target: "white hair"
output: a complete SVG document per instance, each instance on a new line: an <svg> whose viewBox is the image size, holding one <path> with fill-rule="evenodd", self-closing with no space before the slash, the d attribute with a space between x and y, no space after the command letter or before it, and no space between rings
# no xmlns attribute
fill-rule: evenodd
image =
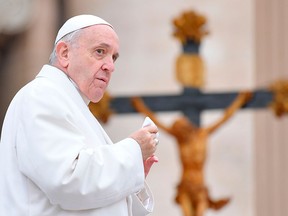
<svg viewBox="0 0 288 216"><path fill-rule="evenodd" d="M56 47L59 42L62 41L68 44L73 45L74 45L79 37L80 33L81 33L82 29L81 29L74 31L62 37L54 46L52 53L50 55L49 60L49 64L54 65L55 61L56 63L57 58Z"/></svg>

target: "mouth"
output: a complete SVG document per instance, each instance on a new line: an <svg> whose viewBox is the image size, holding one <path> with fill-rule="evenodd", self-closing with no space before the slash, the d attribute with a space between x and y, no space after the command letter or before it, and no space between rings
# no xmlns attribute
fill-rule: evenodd
<svg viewBox="0 0 288 216"><path fill-rule="evenodd" d="M107 78L103 77L97 79L105 83L109 83L108 82Z"/></svg>

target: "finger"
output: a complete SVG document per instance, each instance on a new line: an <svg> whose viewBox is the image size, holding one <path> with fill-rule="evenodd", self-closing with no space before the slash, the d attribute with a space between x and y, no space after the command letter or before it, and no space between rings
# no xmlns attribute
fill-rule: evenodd
<svg viewBox="0 0 288 216"><path fill-rule="evenodd" d="M150 165L151 166L154 162L158 162L159 160L157 156L153 155L152 156L146 159L145 164L149 166Z"/></svg>
<svg viewBox="0 0 288 216"><path fill-rule="evenodd" d="M151 136L154 141L157 137L157 134L155 133L151 133Z"/></svg>
<svg viewBox="0 0 288 216"><path fill-rule="evenodd" d="M154 134L158 133L158 127L154 125L150 125L146 127L145 128L151 133L156 133Z"/></svg>
<svg viewBox="0 0 288 216"><path fill-rule="evenodd" d="M158 158L154 155L148 158L144 161L144 167L145 177L147 176L152 166L155 162L158 162Z"/></svg>

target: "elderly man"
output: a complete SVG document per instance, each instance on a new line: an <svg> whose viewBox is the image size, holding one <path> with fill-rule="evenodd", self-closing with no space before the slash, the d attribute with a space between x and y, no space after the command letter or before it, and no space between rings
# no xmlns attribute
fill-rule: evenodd
<svg viewBox="0 0 288 216"><path fill-rule="evenodd" d="M119 43L117 35L110 24L98 17L91 15L81 15L69 19L60 29L55 41L55 46L50 58L50 64L43 67L35 79L22 88L13 99L8 109L4 122L1 136L0 153L0 214L7 216L101 216L140 216L149 214L153 209L153 197L145 182L145 177L153 163L158 160L153 156L156 149L158 128L151 123L133 133L127 138L113 144L108 136L87 107L89 101L98 102L102 97L114 70L114 63L119 55Z"/></svg>

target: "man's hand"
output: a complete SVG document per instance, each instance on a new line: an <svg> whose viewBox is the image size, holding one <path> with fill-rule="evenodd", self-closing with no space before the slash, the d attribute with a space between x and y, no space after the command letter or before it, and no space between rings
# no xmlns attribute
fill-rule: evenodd
<svg viewBox="0 0 288 216"><path fill-rule="evenodd" d="M145 177L146 178L152 166L155 162L158 162L158 158L154 155L157 146L159 142L158 138L159 134L158 128L157 127L152 120L148 117L146 117L144 121L141 129L133 133L130 137L136 140L140 146L142 153L144 169Z"/></svg>
<svg viewBox="0 0 288 216"><path fill-rule="evenodd" d="M143 128L142 128L135 132L130 135L130 138L133 138L140 146L142 153L143 161L146 161L146 159L154 155L154 154L156 150L157 142L158 142L156 138L157 137L158 129L155 125L150 125Z"/></svg>

